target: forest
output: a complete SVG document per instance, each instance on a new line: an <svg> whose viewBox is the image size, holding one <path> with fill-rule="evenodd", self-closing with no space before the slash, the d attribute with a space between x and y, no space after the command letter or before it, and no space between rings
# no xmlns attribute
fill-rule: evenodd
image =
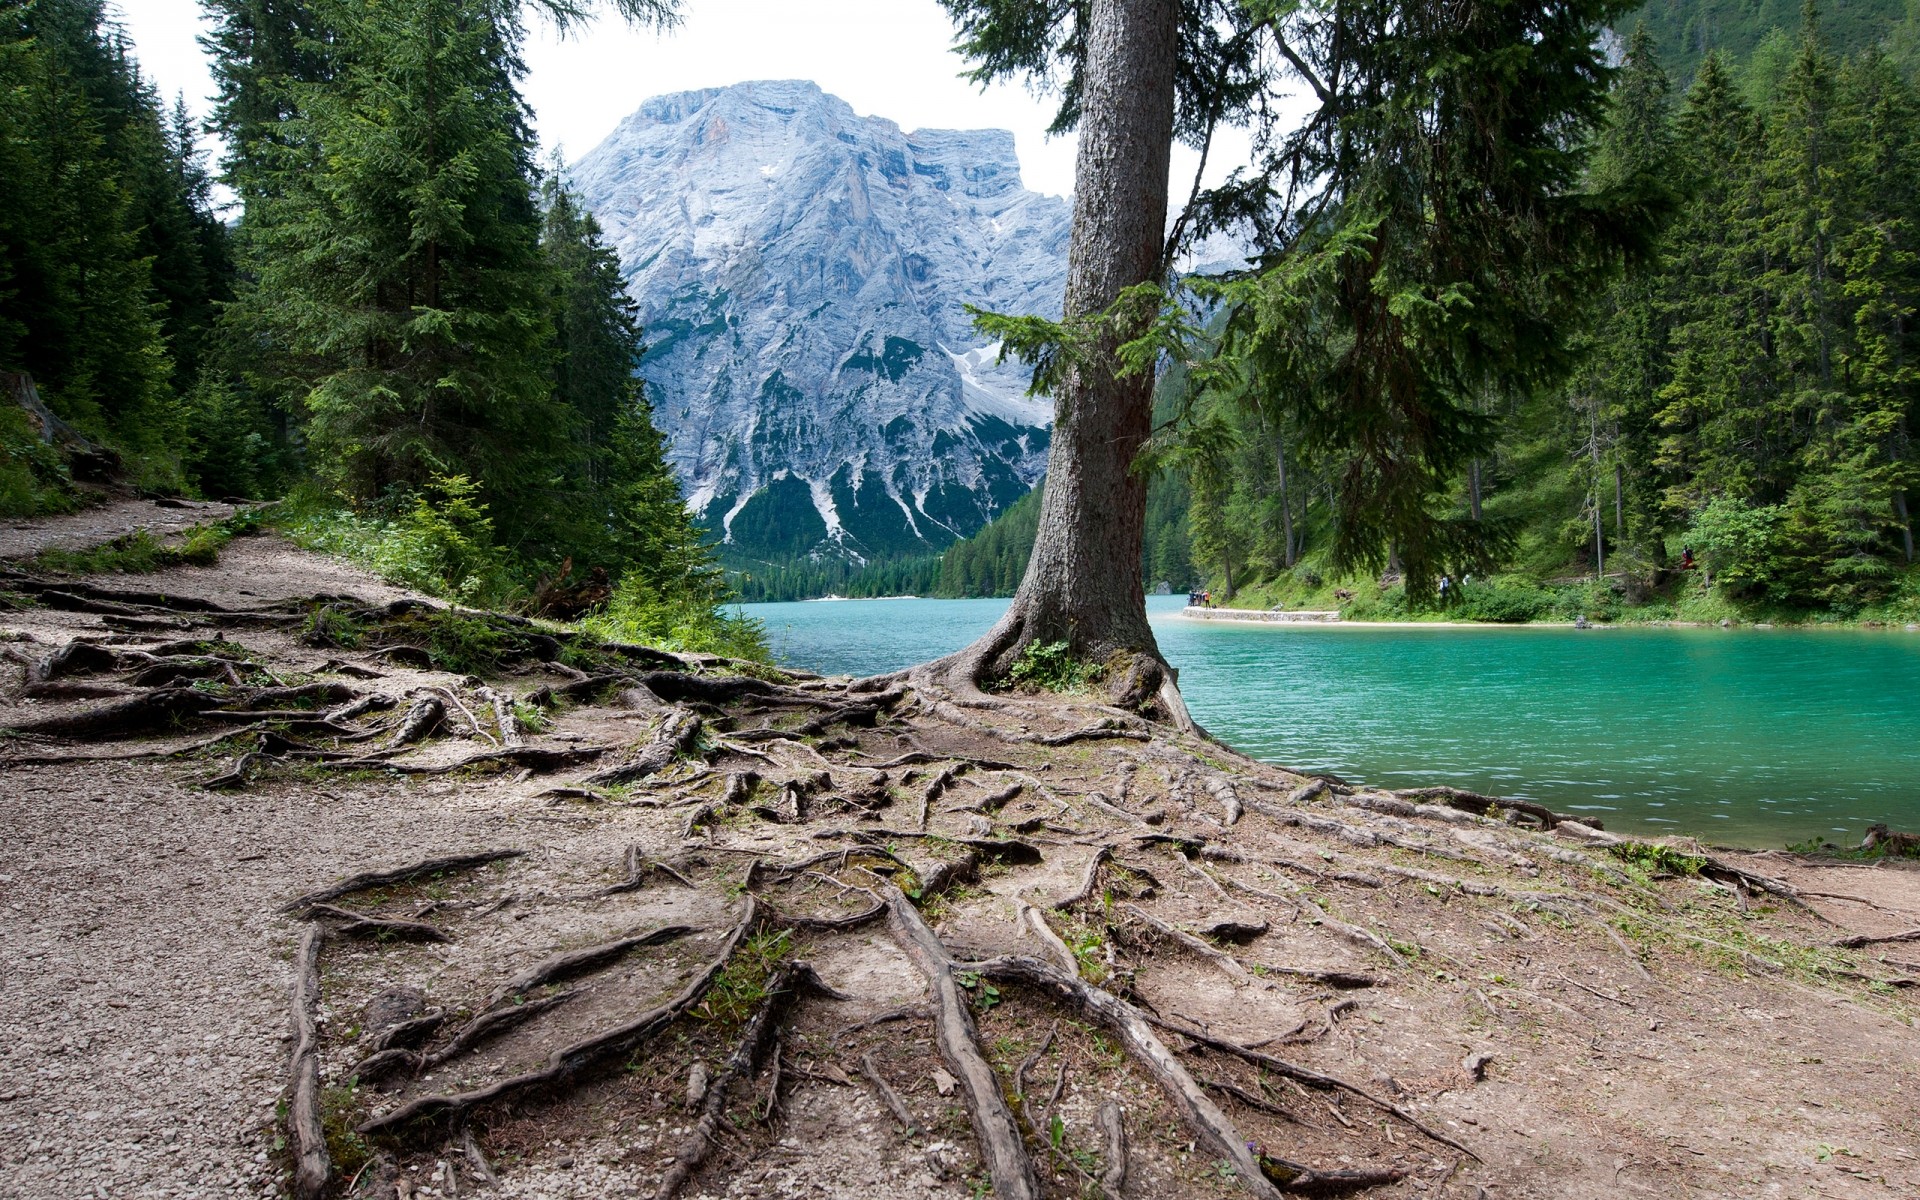
<svg viewBox="0 0 1920 1200"><path fill-rule="evenodd" d="M644 344L615 256L554 163L542 166L520 91L523 18L516 4L413 0L390 4L210 0L222 160L209 164L183 103L164 104L102 0L16 0L0 6L0 369L96 452L76 459L53 452L15 404L0 410L0 513L22 516L75 508L108 482L146 494L282 499L272 518L302 543L347 554L397 580L461 602L543 607L567 615L601 602L609 629L688 646L757 651L757 633L719 609L728 591L682 501L634 370ZM237 198L231 212L214 210L216 180Z"/></svg>
<svg viewBox="0 0 1920 1200"><path fill-rule="evenodd" d="M1567 372L1550 386L1473 390L1469 452L1425 502L1435 524L1469 532L1428 568L1455 581L1447 594L1409 597L1396 544L1368 569L1339 562L1341 493L1372 468L1348 446L1328 454L1293 392L1312 381L1221 364L1232 358L1246 311L1221 306L1246 295L1242 280L1191 281L1210 313L1195 369L1176 361L1159 382L1160 436L1141 574L1145 583L1212 589L1217 602L1339 608L1353 615L1396 617L1429 612L1511 622L1554 616L1912 617L1920 611L1909 497L1920 468L1914 437L1920 292L1920 110L1910 18L1850 53L1837 54L1811 6L1791 42L1774 30L1743 63L1711 51L1683 87L1663 65L1652 29L1642 23L1627 40L1583 186L1597 191L1629 178L1662 181L1647 214L1651 244L1576 310ZM1017 581L1034 525L1027 501L919 576L935 595L1005 595ZM879 594L856 576L851 594Z"/></svg>
<svg viewBox="0 0 1920 1200"><path fill-rule="evenodd" d="M726 617L723 602L835 594L1008 595L1020 580L1039 520L1040 492L944 555L868 564L826 558L722 576L685 511L633 368L645 344L612 252L554 163L540 163L519 88L525 15L515 3L213 0L221 160L209 162L184 104L163 102L100 0L11 0L0 17L0 370L102 453L75 459L52 452L15 405L0 409L0 512L27 514L73 508L102 476L145 493L280 499L275 520L308 544L355 555L389 576L455 599L583 610L604 601L620 628L689 645L754 649L752 628ZM1914 444L1919 16L1863 7L1781 28L1778 13L1653 4L1621 46L1599 133L1566 151L1569 195L1620 198L1613 282L1558 308L1524 301L1567 329L1495 331L1550 347L1555 360L1525 378L1484 364L1526 359L1512 344L1465 345L1437 429L1357 437L1367 405L1334 419L1337 388L1394 384L1342 375L1364 336L1344 266L1358 245L1389 246L1344 212L1255 235L1306 263L1278 294L1272 271L1184 282L1176 319L1162 322L1141 580L1242 603L1325 606L1389 617L1439 611L1438 577L1454 614L1509 620L1578 613L1889 617L1920 611L1909 496L1919 465ZM1398 271L1417 280L1434 245L1410 245ZM1547 278L1595 278L1542 257ZM236 199L216 212L216 182Z"/></svg>

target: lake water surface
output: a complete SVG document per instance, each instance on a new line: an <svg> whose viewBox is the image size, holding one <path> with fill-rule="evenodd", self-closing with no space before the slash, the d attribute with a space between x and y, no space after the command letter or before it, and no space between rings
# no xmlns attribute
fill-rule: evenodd
<svg viewBox="0 0 1920 1200"><path fill-rule="evenodd" d="M1875 820L1920 830L1920 634L1895 631L1363 627L1230 624L1181 619L1184 596L1149 598L1153 627L1197 721L1222 739L1256 757L1385 787L1443 783L1602 816L1609 829L1694 833L1724 843L1772 847L1818 834L1845 843ZM744 611L764 621L776 656L787 665L831 673L867 674L896 669L961 647L993 625L1006 601L881 600L748 605Z"/></svg>

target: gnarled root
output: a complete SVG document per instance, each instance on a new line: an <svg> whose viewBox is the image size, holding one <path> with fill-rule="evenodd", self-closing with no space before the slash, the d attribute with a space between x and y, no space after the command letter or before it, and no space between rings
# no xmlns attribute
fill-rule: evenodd
<svg viewBox="0 0 1920 1200"><path fill-rule="evenodd" d="M700 717L687 708L675 706L667 711L649 743L631 760L593 773L579 782L587 786L601 786L629 783L657 773L669 766L679 755L689 752L698 738L703 725Z"/></svg>
<svg viewBox="0 0 1920 1200"><path fill-rule="evenodd" d="M169 687L139 694L74 713L47 717L18 723L8 728L13 734L76 738L111 738L170 730L182 722L222 706L225 701L221 697L189 687Z"/></svg>
<svg viewBox="0 0 1920 1200"><path fill-rule="evenodd" d="M335 899L364 889L410 882L423 877L484 866L495 862L523 856L524 850L501 849L468 854L437 857L394 869L359 873L335 884L297 897L281 907L283 912L297 912L318 903Z"/></svg>
<svg viewBox="0 0 1920 1200"><path fill-rule="evenodd" d="M357 1129L365 1136L393 1134L416 1122L438 1119L457 1122L476 1109L536 1090L564 1084L602 1066L621 1060L646 1039L673 1022L700 1001L745 938L759 925L760 913L755 900L749 894L741 918L713 960L668 1001L620 1025L555 1051L544 1068L512 1076L487 1086L463 1093L418 1097L385 1114L367 1119Z"/></svg>
<svg viewBox="0 0 1920 1200"><path fill-rule="evenodd" d="M891 930L895 939L927 981L930 988L939 1049L947 1069L956 1077L965 1098L983 1163L999 1200L1038 1200L1041 1192L1017 1122L1006 1102L995 1073L981 1051L972 1018L955 975L955 961L904 894L890 885L882 885L881 894L888 906Z"/></svg>
<svg viewBox="0 0 1920 1200"><path fill-rule="evenodd" d="M296 1200L317 1200L327 1188L330 1163L320 1111L319 1048L316 1014L319 1000L319 956L327 934L318 923L307 926L295 956L291 1000L291 1014L294 1039L287 1124L294 1161L293 1189Z"/></svg>
<svg viewBox="0 0 1920 1200"><path fill-rule="evenodd" d="M1324 1171L1255 1152L1238 1130L1187 1071L1176 1055L1154 1034L1148 1018L1130 1004L1101 989L1040 960L1023 956L1009 956L963 966L997 982L1034 986L1046 990L1107 1030L1161 1087L1187 1127L1207 1149L1234 1164L1241 1187L1256 1197L1275 1198L1280 1190L1326 1194L1391 1182L1403 1177L1404 1171L1362 1172Z"/></svg>
<svg viewBox="0 0 1920 1200"><path fill-rule="evenodd" d="M766 985L765 996L719 1074L710 1082L702 1103L700 1116L656 1191L656 1200L671 1200L703 1162L724 1118L730 1092L735 1084L754 1075L785 1013L799 991L820 986L811 965L797 960L785 963L775 971Z"/></svg>

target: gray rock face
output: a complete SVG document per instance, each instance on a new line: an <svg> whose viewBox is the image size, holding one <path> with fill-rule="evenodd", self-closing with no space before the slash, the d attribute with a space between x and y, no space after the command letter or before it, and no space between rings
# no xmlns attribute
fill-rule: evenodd
<svg viewBox="0 0 1920 1200"><path fill-rule="evenodd" d="M617 248L651 343L641 370L692 507L727 541L727 557L776 561L840 553L861 560L936 549L975 530L1037 482L1044 469L1051 405L1025 396L1026 372L1016 363L995 367L996 349L975 332L965 306L1057 317L1062 308L1070 203L1022 187L1011 134L1002 131L902 131L890 121L863 117L810 82L781 80L651 99L572 169L574 180Z"/></svg>

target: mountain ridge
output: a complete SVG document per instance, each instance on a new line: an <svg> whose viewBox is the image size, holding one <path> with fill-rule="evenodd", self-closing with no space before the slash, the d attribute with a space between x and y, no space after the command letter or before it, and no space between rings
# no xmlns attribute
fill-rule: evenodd
<svg viewBox="0 0 1920 1200"><path fill-rule="evenodd" d="M650 348L640 367L691 507L719 537L722 557L736 564L838 556L856 562L936 550L974 532L1035 484L1044 470L1051 407L1026 394L1027 374L973 330L967 305L1057 317L1064 286L1070 203L1023 187L1011 133L999 130L902 129L885 118L865 117L809 81L775 79L649 98L571 169L575 184L608 232L649 333Z"/></svg>

